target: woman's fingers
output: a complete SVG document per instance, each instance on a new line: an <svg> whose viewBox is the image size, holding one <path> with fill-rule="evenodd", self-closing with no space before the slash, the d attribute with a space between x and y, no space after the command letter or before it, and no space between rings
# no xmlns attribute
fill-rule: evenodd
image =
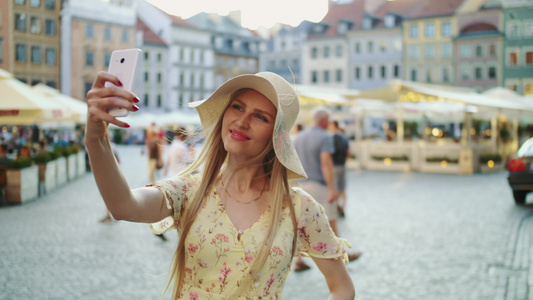
<svg viewBox="0 0 533 300"><path fill-rule="evenodd" d="M108 113L94 107L89 107L89 111L88 115L89 119L96 122L100 122L103 121L109 124L113 124L120 127L124 128L128 128L131 126L130 125L122 121L121 121L115 117L108 114Z"/></svg>
<svg viewBox="0 0 533 300"><path fill-rule="evenodd" d="M98 73L94 83L93 84L92 88L101 88L105 87L105 83L108 82L112 83L116 86L122 86L122 84L118 78L118 77L114 75L107 72L102 71L98 72Z"/></svg>

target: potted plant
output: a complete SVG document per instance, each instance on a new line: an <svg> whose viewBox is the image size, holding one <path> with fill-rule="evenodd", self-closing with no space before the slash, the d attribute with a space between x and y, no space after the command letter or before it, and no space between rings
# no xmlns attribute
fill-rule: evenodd
<svg viewBox="0 0 533 300"><path fill-rule="evenodd" d="M85 174L86 170L86 159L84 151L82 150L82 146L79 144L74 144L70 147L72 151L76 157L76 172L77 176L81 176Z"/></svg>
<svg viewBox="0 0 533 300"><path fill-rule="evenodd" d="M504 168L504 166L501 155L497 154L487 154L485 155L481 155L479 158L480 168L480 172L483 173L493 172L498 171L502 171Z"/></svg>
<svg viewBox="0 0 533 300"><path fill-rule="evenodd" d="M48 193L52 191L56 188L57 184L57 154L54 152L47 151L38 152L35 156L34 161L38 165L39 169L39 182L44 188L44 193ZM41 189L39 189L39 193L41 193Z"/></svg>
<svg viewBox="0 0 533 300"><path fill-rule="evenodd" d="M57 171L56 175L57 183L56 181L58 187L66 183L68 178L67 159L65 155L64 154L63 147L55 147L53 151L52 151L57 158L56 161Z"/></svg>
<svg viewBox="0 0 533 300"><path fill-rule="evenodd" d="M38 197L39 175L39 171L38 166L32 164L32 158L16 158L11 164L6 173L7 180L6 189L6 202L10 204L22 204L34 200Z"/></svg>

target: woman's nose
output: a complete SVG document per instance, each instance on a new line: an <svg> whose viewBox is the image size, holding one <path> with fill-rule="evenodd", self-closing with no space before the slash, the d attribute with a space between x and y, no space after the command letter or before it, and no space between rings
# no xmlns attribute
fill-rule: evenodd
<svg viewBox="0 0 533 300"><path fill-rule="evenodd" d="M240 116L237 121L237 125L243 128L247 128L249 124L249 120L250 116L248 114L244 114Z"/></svg>

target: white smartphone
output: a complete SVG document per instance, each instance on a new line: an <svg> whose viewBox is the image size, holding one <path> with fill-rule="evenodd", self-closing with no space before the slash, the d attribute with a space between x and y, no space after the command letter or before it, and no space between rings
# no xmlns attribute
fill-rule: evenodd
<svg viewBox="0 0 533 300"><path fill-rule="evenodd" d="M131 91L133 87L137 69L137 66L142 53L141 49L135 48L130 49L116 50L112 52L109 64L108 72L118 77L122 84L124 89ZM118 117L122 117L127 116L128 110L124 108L116 107L109 109L108 113L113 116ZM105 87L113 86L111 82L106 82Z"/></svg>

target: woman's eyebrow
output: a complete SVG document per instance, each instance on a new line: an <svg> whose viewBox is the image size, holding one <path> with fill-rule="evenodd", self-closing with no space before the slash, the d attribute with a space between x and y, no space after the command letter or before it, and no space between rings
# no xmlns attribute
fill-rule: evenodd
<svg viewBox="0 0 533 300"><path fill-rule="evenodd" d="M254 108L254 112L259 112L267 115L271 118L274 119L274 116L270 113L266 111L259 108ZM232 103L238 102L236 103L240 105L244 108L246 108L246 104L241 100L240 100L237 98L235 98Z"/></svg>

